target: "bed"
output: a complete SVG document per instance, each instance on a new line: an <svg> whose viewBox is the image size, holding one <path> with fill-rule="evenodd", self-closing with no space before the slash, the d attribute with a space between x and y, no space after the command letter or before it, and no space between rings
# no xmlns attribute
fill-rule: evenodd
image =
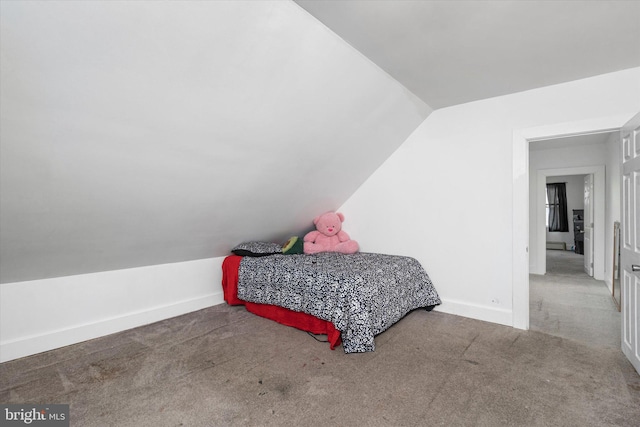
<svg viewBox="0 0 640 427"><path fill-rule="evenodd" d="M409 257L368 253L345 254L330 252L310 255L306 254L285 255L280 253L260 254L269 256L247 256L233 255L226 257L223 263L223 277L222 282L225 301L231 305L244 305L248 311L263 317L316 334L326 335L332 350L342 343L345 353L375 351L375 336L389 328L412 310L423 308L430 309L442 302L428 275L417 260Z"/></svg>

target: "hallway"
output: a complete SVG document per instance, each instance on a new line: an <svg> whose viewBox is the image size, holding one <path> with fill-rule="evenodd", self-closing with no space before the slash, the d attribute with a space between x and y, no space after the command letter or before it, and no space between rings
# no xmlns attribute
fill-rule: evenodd
<svg viewBox="0 0 640 427"><path fill-rule="evenodd" d="M588 276L583 269L583 256L570 251L547 250L547 275L530 275L530 329L536 331L573 340L598 348L620 348L621 330L621 315L617 310L605 282L596 280Z"/></svg>

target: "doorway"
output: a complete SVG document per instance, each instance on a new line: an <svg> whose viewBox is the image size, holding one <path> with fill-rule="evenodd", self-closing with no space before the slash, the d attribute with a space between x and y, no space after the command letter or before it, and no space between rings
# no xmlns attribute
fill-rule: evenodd
<svg viewBox="0 0 640 427"><path fill-rule="evenodd" d="M605 282L605 207L608 199L605 186L606 154L617 139L617 134L606 132L529 142L531 179L533 189L530 194L530 219L531 274L529 278L530 298L530 329L580 341L589 341L588 337L593 337L592 345L614 347L620 344L619 314ZM580 221L585 252L571 250L572 237L564 236L575 233L571 224L564 233L549 233L547 225L546 197L548 182L563 182L567 193L566 200L568 210L564 219L569 223L573 222L572 210L577 209L588 222ZM569 250L547 250L550 235L557 240L562 240ZM592 215L584 215L587 194L593 208ZM585 245L589 242L593 244L588 251ZM596 165L582 167L581 163ZM588 274L584 271L589 263ZM585 186L589 183L589 192Z"/></svg>
<svg viewBox="0 0 640 427"><path fill-rule="evenodd" d="M512 254L512 307L512 327L528 330L530 323L529 295L530 249L530 240L529 231L530 221L536 222L536 212L531 213L529 207L530 203L529 197L531 192L536 193L535 185L531 184L529 174L529 142L572 136L610 132L617 132L628 120L629 116L614 116L598 118L586 121L568 122L531 128L515 130L513 134L513 189Z"/></svg>
<svg viewBox="0 0 640 427"><path fill-rule="evenodd" d="M548 178L556 176L585 175L593 174L594 182L593 254L593 277L598 280L605 280L605 226L606 195L605 184L605 165L569 167L537 170L537 178L535 188L535 194L529 201L532 214L530 221L531 232L529 237L532 254L530 274L546 274L546 212L545 208L546 184ZM603 133L598 137L606 139L610 133Z"/></svg>

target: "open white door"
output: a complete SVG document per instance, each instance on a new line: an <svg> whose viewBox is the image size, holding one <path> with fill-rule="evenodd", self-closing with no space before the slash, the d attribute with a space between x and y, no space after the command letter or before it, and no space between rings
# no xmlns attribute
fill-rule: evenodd
<svg viewBox="0 0 640 427"><path fill-rule="evenodd" d="M640 324L639 320L640 310L640 172L640 112L628 123L621 129L622 151L622 188L621 261L622 335L622 351L640 374Z"/></svg>
<svg viewBox="0 0 640 427"><path fill-rule="evenodd" d="M594 205L593 201L594 187L594 179L593 174L587 174L584 179L584 259L584 271L592 278L594 274L594 250L593 243L594 221Z"/></svg>

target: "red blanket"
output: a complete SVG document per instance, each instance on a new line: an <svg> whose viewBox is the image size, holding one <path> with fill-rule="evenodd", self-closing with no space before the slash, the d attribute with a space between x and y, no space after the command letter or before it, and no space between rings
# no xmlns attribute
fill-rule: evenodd
<svg viewBox="0 0 640 427"><path fill-rule="evenodd" d="M340 331L336 330L333 324L329 322L318 318L306 313L293 311L285 308L272 305L254 303L241 300L237 298L238 271L242 257L240 256L232 255L225 258L222 267L223 272L222 283L225 301L230 305L244 305L247 310L257 315L277 322L282 324L300 329L315 334L327 335L331 350L341 344L341 340Z"/></svg>

